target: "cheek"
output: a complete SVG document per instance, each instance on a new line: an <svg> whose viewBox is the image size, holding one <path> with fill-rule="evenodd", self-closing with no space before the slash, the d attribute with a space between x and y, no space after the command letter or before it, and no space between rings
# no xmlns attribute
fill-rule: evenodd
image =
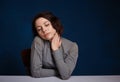
<svg viewBox="0 0 120 82"><path fill-rule="evenodd" d="M55 28L54 30L53 28L53 32L56 32Z"/></svg>
<svg viewBox="0 0 120 82"><path fill-rule="evenodd" d="M52 25L50 25L49 30L53 32L55 31L55 30Z"/></svg>
<svg viewBox="0 0 120 82"><path fill-rule="evenodd" d="M44 35L40 32L38 32L39 36L43 36Z"/></svg>
<svg viewBox="0 0 120 82"><path fill-rule="evenodd" d="M56 32L56 31L53 27L51 30L52 32Z"/></svg>

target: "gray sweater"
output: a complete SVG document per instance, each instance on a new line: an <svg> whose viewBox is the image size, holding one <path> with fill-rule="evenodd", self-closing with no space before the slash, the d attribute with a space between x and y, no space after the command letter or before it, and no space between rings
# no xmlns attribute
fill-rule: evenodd
<svg viewBox="0 0 120 82"><path fill-rule="evenodd" d="M61 79L68 79L71 75L75 67L77 61L78 55L78 48L77 44L71 41L64 38L62 38L62 43L59 49L55 51L52 51L50 46L50 42L42 39L38 36L34 38L31 48L31 72L32 76L37 78L42 77L56 76L60 76Z"/></svg>

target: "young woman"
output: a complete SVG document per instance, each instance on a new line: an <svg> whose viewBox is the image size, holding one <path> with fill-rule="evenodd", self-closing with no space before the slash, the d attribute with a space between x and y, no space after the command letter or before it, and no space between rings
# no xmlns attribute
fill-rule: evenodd
<svg viewBox="0 0 120 82"><path fill-rule="evenodd" d="M54 15L50 12L41 12L40 14L36 15L33 21L32 26L33 24L32 28L34 35L34 39L32 43L31 50L31 74L32 76L37 78L42 77L57 76L61 78L62 79L68 79L71 75L75 67L77 61L78 55L78 47L76 43L62 37L63 28L61 23L59 19Z"/></svg>

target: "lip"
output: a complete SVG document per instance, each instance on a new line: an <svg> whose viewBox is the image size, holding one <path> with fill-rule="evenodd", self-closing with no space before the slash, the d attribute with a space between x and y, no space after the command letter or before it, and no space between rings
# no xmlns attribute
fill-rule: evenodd
<svg viewBox="0 0 120 82"><path fill-rule="evenodd" d="M49 35L51 33L46 33L45 36Z"/></svg>

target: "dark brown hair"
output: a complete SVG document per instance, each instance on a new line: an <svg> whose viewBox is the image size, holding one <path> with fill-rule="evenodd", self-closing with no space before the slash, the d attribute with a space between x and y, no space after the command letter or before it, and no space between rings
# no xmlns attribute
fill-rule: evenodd
<svg viewBox="0 0 120 82"><path fill-rule="evenodd" d="M35 38L35 36L39 36L38 35L37 31L35 27L35 23L38 18L42 17L50 21L53 27L60 36L62 35L63 31L63 27L60 21L53 13L47 11L43 11L45 12L42 12L35 16L32 23L32 30Z"/></svg>

